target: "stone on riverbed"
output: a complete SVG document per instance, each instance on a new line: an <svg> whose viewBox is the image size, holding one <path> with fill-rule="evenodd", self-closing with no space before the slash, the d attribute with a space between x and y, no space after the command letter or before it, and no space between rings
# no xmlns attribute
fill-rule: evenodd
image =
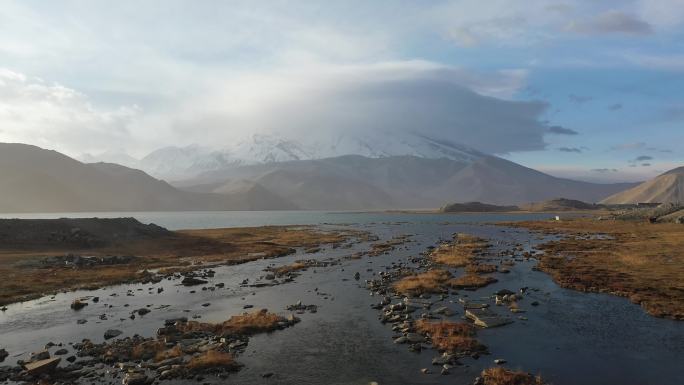
<svg viewBox="0 0 684 385"><path fill-rule="evenodd" d="M465 315L468 319L472 320L475 325L480 327L487 328L502 326L508 324L513 321L508 318L502 317L491 311L487 309L469 309L465 311Z"/></svg>
<svg viewBox="0 0 684 385"><path fill-rule="evenodd" d="M85 302L78 299L75 299L70 306L71 308L75 310L79 310L88 305L89 304Z"/></svg>
<svg viewBox="0 0 684 385"><path fill-rule="evenodd" d="M49 358L35 361L27 363L23 365L28 374L33 375L48 373L54 371L61 360L61 358L54 357L56 358Z"/></svg>
<svg viewBox="0 0 684 385"><path fill-rule="evenodd" d="M484 309L489 307L489 304L486 303L482 303L471 301L466 300L460 297L459 301L465 309Z"/></svg>
<svg viewBox="0 0 684 385"><path fill-rule="evenodd" d="M43 360L50 358L50 354L47 349L31 353L30 358L31 362Z"/></svg>
<svg viewBox="0 0 684 385"><path fill-rule="evenodd" d="M104 339L106 340L114 338L122 334L123 332L119 330L113 329L108 329L104 334Z"/></svg>
<svg viewBox="0 0 684 385"><path fill-rule="evenodd" d="M194 286L208 283L209 282L195 277L189 276L183 279L181 283L185 286Z"/></svg>
<svg viewBox="0 0 684 385"><path fill-rule="evenodd" d="M144 385L148 383L148 379L146 375L139 373L127 373L123 379L122 381L123 385Z"/></svg>

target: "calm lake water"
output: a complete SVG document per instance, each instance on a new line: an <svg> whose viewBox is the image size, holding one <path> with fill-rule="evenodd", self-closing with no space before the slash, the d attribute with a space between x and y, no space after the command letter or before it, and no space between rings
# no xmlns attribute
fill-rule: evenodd
<svg viewBox="0 0 684 385"><path fill-rule="evenodd" d="M247 227L274 225L313 225L329 223L334 224L364 224L382 222L396 222L429 223L452 222L474 223L493 222L507 220L525 220L551 218L553 214L544 213L522 214L451 214L371 212L293 211L200 211L198 212L99 212L55 213L34 213L24 214L0 213L0 218L41 219L62 218L81 218L98 217L102 218L133 217L144 223L154 223L172 230L185 229L212 228Z"/></svg>
<svg viewBox="0 0 684 385"><path fill-rule="evenodd" d="M403 234L413 234L413 241L384 256L344 261L339 265L305 271L294 282L272 287L241 287L240 282L247 277L252 281L265 274L263 269L271 265L284 265L302 258L338 258L366 248L368 244L356 244L350 249L324 249L315 254L298 253L287 257L218 268L209 284L226 283L223 290L205 291L179 286L177 281L166 281L152 285L119 285L98 290L64 293L10 306L0 317L0 345L12 354L5 363L25 357L50 341L68 343L87 338L100 342L106 329L122 329L125 337L135 334L152 335L165 319L195 315L206 321L221 321L242 312L245 304L285 314L285 307L298 301L319 306L318 313L301 315L302 322L286 330L252 337L245 353L237 358L246 367L223 381L207 378L206 382L240 384L312 384L366 385L372 380L381 384L444 384L469 385L483 368L492 366L495 358L507 359L507 367L541 374L555 385L607 385L680 384L684 375L684 323L650 317L639 307L622 298L601 294L586 294L560 288L544 273L533 271L534 261L518 262L508 274L495 274L499 282L473 292L459 291L434 306L448 306L455 314L448 319L460 320L464 312L458 301L459 296L482 301L498 289L537 288L520 303L527 318L499 328L480 330L477 337L489 348L491 355L465 359L445 377L430 362L438 353L430 348L419 353L408 352L406 345L393 344L391 326L378 322L378 312L369 307L380 299L370 295L363 282L396 262L402 262L459 231L490 238L497 248L506 248L519 243L529 249L542 240L526 231L485 224L492 221L549 218L549 214L521 215L457 215L305 212L237 212L193 213L110 213L106 216L133 216L144 222L153 222L171 229L213 227L253 226L269 224L349 224L354 228L369 231L384 239ZM102 300L78 312L68 309L72 299L86 295L98 295ZM128 318L131 310L151 305L152 312L133 321ZM50 214L50 217L77 216L105 216L100 213ZM492 306L495 312L510 315L505 307ZM422 375L419 369L428 367L436 374ZM77 325L77 319L88 319L88 324ZM275 373L270 379L261 378L263 373ZM361 274L360 282L352 279L356 272ZM103 383L121 383L104 377ZM539 301L539 307L529 306L532 301ZM157 295L157 287L165 290Z"/></svg>

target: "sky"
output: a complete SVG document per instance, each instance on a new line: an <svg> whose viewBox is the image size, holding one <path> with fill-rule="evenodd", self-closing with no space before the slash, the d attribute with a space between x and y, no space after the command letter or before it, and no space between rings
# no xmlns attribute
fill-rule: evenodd
<svg viewBox="0 0 684 385"><path fill-rule="evenodd" d="M467 1L172 1L0 1L0 141L29 143L77 156L84 153L123 152L138 158L160 147L196 144L220 148L253 133L271 133L297 140L317 140L372 130L388 134L410 132L458 142L558 176L594 181L640 181L684 164L684 0L584 1L507 0Z"/></svg>

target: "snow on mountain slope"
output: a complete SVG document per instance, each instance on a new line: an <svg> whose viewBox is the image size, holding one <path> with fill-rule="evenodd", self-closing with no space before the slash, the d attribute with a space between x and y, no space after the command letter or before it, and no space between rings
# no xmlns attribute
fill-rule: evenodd
<svg viewBox="0 0 684 385"><path fill-rule="evenodd" d="M323 140L317 139L315 135L297 141L275 135L255 134L217 148L212 148L195 145L180 147L165 147L154 151L138 161L132 158L123 160L128 167L137 167L156 177L173 181L191 178L207 172L244 165L264 164L298 160L311 160L336 157L346 155L360 155L371 158L379 158L408 155L432 159L445 158L461 162L470 163L482 158L485 154L462 145L417 134L408 134L386 133L376 131L359 135L341 135ZM83 160L88 162L105 161L117 163L111 156L104 154L100 156L82 156ZM117 155L120 160L123 155Z"/></svg>
<svg viewBox="0 0 684 385"><path fill-rule="evenodd" d="M190 177L209 171L242 164L243 162L234 158L231 154L224 150L214 150L209 148L196 145L191 145L184 147L167 147L156 150L146 156L139 161L139 167L152 175L160 178L172 180Z"/></svg>

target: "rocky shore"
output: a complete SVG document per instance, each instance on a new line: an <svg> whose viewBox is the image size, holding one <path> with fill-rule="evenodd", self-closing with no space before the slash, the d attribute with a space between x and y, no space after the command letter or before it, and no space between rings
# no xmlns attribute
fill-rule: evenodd
<svg viewBox="0 0 684 385"><path fill-rule="evenodd" d="M234 316L222 323L216 324L189 321L185 318L167 320L157 331L156 336L148 337L136 336L116 339L122 332L117 330L106 330L104 337L106 341L98 344L86 339L82 341L65 345L48 343L45 350L33 353L25 360L20 360L17 366L0 366L0 382L7 380L26 383L33 383L43 380L55 384L69 384L74 381L105 380L117 380L126 385L143 385L171 379L190 379L201 381L210 377L225 379L229 373L240 369L241 365L236 359L249 343L249 336L291 327L300 321L294 315L282 316L262 310ZM62 357L71 354L65 358L70 364L58 367ZM60 348L51 353L47 350L56 346Z"/></svg>

